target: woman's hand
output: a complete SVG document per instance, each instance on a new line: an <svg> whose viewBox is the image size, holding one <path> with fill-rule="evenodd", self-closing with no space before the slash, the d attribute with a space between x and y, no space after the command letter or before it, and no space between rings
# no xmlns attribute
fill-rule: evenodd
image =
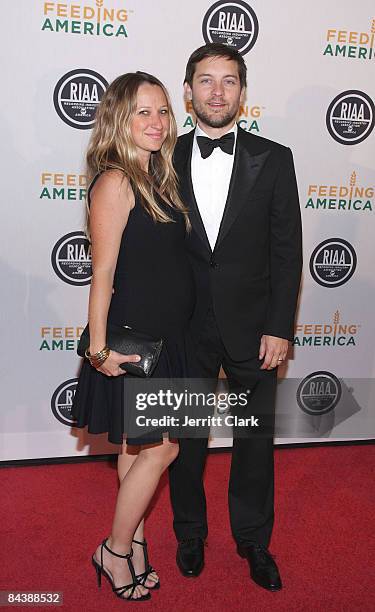
<svg viewBox="0 0 375 612"><path fill-rule="evenodd" d="M121 375L126 374L126 371L120 368L120 364L127 362L135 363L140 361L141 357L138 355L125 355L111 350L108 357L104 362L97 370L108 376L117 376Z"/></svg>

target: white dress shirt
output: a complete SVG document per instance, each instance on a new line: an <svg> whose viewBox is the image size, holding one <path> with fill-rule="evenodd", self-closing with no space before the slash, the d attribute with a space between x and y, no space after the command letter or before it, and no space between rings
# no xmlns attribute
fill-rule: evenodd
<svg viewBox="0 0 375 612"><path fill-rule="evenodd" d="M204 159L201 156L198 144L196 139L198 135L209 137L197 124L193 144L191 163L191 172L194 194L212 251L213 250L217 239L222 218L227 198L234 160L234 154L237 136L237 124L227 133L234 132L235 136L233 155L230 155L224 152L217 146L208 158Z"/></svg>

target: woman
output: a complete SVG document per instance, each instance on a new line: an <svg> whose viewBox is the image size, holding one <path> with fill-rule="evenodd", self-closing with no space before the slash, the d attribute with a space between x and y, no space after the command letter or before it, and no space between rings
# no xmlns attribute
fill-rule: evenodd
<svg viewBox="0 0 375 612"><path fill-rule="evenodd" d="M87 153L88 174L92 180L88 196L90 209L89 224L92 246L92 278L89 301L90 361L84 360L72 409L79 428L87 425L90 433L108 432L109 441L123 446L118 458L119 492L110 536L97 547L92 560L97 573L99 587L102 573L109 581L117 596L138 601L150 598L150 590L160 587L158 575L149 564L144 536L144 515L163 472L178 454L178 443L160 434L155 438L123 440L125 411L132 409L124 400L124 371L118 366L126 361L137 361L137 355L124 356L111 350L103 362L102 351L106 344L106 321L134 328L164 340L163 349L153 377L184 377L187 373L188 336L186 332L194 301L192 278L184 247L184 240L189 227L187 212L178 195L176 176L172 164L172 155L177 135L176 125L167 91L160 81L149 74L138 72L121 75L109 86L97 110L95 126Z"/></svg>

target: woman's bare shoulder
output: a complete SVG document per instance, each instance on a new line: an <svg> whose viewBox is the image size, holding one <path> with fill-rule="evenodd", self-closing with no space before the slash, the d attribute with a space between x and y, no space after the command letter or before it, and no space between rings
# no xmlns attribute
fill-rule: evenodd
<svg viewBox="0 0 375 612"><path fill-rule="evenodd" d="M90 194L91 203L94 203L96 199L112 205L120 204L125 205L131 209L134 207L134 195L129 180L124 173L119 170L111 169L100 174L92 188Z"/></svg>

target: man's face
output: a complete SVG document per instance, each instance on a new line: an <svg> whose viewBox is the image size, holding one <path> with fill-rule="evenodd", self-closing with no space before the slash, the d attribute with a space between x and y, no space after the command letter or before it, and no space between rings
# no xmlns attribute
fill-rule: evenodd
<svg viewBox="0 0 375 612"><path fill-rule="evenodd" d="M191 99L193 108L202 127L207 126L211 128L221 128L232 125L238 113L245 89L241 89L237 61L221 57L208 57L196 64L192 85L185 84L185 90L187 97Z"/></svg>

